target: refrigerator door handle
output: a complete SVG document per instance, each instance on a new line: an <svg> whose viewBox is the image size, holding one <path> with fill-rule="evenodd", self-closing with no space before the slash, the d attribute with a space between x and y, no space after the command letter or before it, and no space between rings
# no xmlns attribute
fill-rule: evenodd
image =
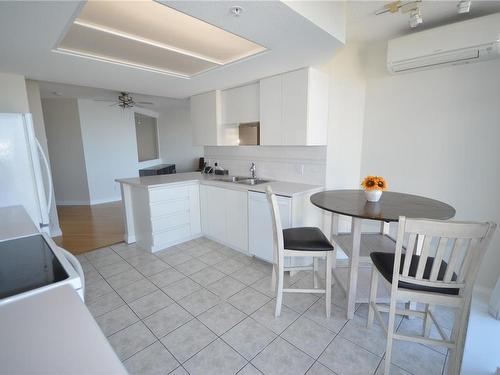
<svg viewBox="0 0 500 375"><path fill-rule="evenodd" d="M53 183L49 165L48 160L44 152L42 147L37 138L35 138L35 141L39 152L42 157L43 162L47 173L47 178L49 185L48 187L49 193L47 204L47 212L50 213L52 201L53 189Z"/></svg>

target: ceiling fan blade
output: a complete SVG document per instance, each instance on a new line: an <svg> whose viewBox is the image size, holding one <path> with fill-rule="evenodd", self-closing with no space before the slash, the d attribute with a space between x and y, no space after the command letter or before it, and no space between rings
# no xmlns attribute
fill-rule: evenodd
<svg viewBox="0 0 500 375"><path fill-rule="evenodd" d="M117 100L111 99L103 99L97 98L92 100L95 100L93 101L104 102L114 102Z"/></svg>
<svg viewBox="0 0 500 375"><path fill-rule="evenodd" d="M144 101L139 101L135 102L135 103L143 105L156 105L152 102Z"/></svg>

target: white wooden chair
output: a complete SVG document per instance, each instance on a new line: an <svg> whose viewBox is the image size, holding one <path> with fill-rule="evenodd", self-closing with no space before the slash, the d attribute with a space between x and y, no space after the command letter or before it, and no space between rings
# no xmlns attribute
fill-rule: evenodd
<svg viewBox="0 0 500 375"><path fill-rule="evenodd" d="M448 365L448 374L459 375L465 341L473 287L480 264L496 228L496 223L451 222L400 217L395 253L387 253L375 252L371 254L373 265L370 294L370 300L367 327L371 327L375 315L387 333L387 342L384 374L388 375L390 370L392 343L393 339L409 341L418 343L445 346L451 350L451 356ZM394 332L395 314L420 317L424 319L422 336L408 335ZM433 313L433 309L435 305L452 307L456 313L450 338L439 325ZM390 307L376 304L377 287L380 276L391 285L391 296ZM416 311L407 307L401 310L395 308L398 301L420 302L426 305L425 311ZM431 324L435 324L441 339L431 339L430 337ZM388 326L386 327L379 311L389 312Z"/></svg>
<svg viewBox="0 0 500 375"><path fill-rule="evenodd" d="M277 292L275 316L279 316L281 312L283 293L325 293L326 301L326 316L330 318L331 302L331 277L332 262L335 255L334 248L319 228L313 227L306 227L282 229L278 203L275 194L273 194L272 189L268 186L266 190L267 197L270 204L273 229L273 265L271 287ZM294 270L313 269L313 289L284 288L284 272ZM284 262L284 257L313 257L313 263L312 267L285 267ZM318 258L326 258L325 277L325 289L318 288Z"/></svg>

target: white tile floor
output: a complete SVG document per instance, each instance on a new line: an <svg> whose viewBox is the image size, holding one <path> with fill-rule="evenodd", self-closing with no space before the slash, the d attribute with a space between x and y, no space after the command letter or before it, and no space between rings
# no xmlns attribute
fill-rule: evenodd
<svg viewBox="0 0 500 375"><path fill-rule="evenodd" d="M333 293L332 318L325 318L325 299L313 294L285 294L281 317L274 318L274 295L270 288L270 265L237 252L207 239L202 238L164 250L153 255L124 243L101 249L79 256L87 277L86 304L121 360L131 374L262 374L305 374L370 375L382 373L385 339L382 329L376 325L369 331L365 326L367 305L358 305L355 318L349 322L345 318L345 296L334 287ZM445 371L446 351L440 348L395 341L392 374L441 375ZM286 279L287 285L312 285L312 276L304 271ZM409 332L419 330L422 320L397 319L398 330ZM449 320L449 315L442 311L440 319Z"/></svg>

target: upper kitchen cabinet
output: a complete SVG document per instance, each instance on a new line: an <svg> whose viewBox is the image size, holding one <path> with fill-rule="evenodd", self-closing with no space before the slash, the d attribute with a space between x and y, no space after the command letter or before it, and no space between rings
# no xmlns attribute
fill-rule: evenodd
<svg viewBox="0 0 500 375"><path fill-rule="evenodd" d="M260 117L259 108L259 83L255 83L248 85L234 88L222 91L221 95L222 103L222 124L226 125L258 122Z"/></svg>
<svg viewBox="0 0 500 375"><path fill-rule="evenodd" d="M221 92L218 90L193 96L190 99L190 105L191 119L193 130L193 145L217 145L221 144L220 138L221 112Z"/></svg>
<svg viewBox="0 0 500 375"><path fill-rule="evenodd" d="M307 68L263 79L260 82L260 128L262 145L325 145L326 141L328 117L328 76L320 71L312 68Z"/></svg>

